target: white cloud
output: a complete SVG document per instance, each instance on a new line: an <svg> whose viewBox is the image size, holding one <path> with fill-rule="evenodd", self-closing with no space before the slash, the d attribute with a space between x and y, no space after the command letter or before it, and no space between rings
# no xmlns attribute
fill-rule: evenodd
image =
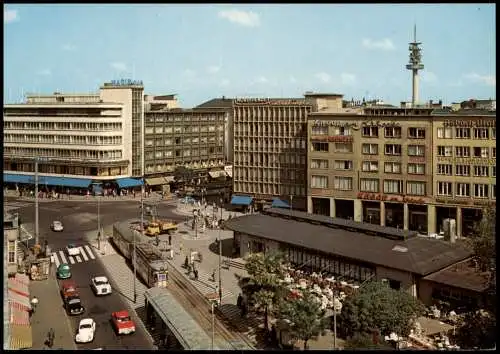
<svg viewBox="0 0 500 354"><path fill-rule="evenodd" d="M51 70L49 69L44 69L37 72L37 74L41 76L51 76L52 74Z"/></svg>
<svg viewBox="0 0 500 354"><path fill-rule="evenodd" d="M128 71L128 68L126 64L122 62L112 62L114 63L110 63L110 66L117 71L121 71L124 72Z"/></svg>
<svg viewBox="0 0 500 354"><path fill-rule="evenodd" d="M13 10L5 9L4 7L4 24L6 24L18 21L21 18L19 18L17 10Z"/></svg>
<svg viewBox="0 0 500 354"><path fill-rule="evenodd" d="M330 82L331 78L332 77L328 74L324 72L320 72L315 75L315 77L321 81L327 83L325 82Z"/></svg>
<svg viewBox="0 0 500 354"><path fill-rule="evenodd" d="M230 82L228 79L224 79L220 81L219 85L223 87L227 86L231 83Z"/></svg>
<svg viewBox="0 0 500 354"><path fill-rule="evenodd" d="M428 83L436 83L438 80L437 76L432 72L428 71L422 71L421 74L422 81Z"/></svg>
<svg viewBox="0 0 500 354"><path fill-rule="evenodd" d="M474 72L464 75L464 78L474 82L479 82L484 84L488 86L496 86L496 76L492 75L480 75Z"/></svg>
<svg viewBox="0 0 500 354"><path fill-rule="evenodd" d="M368 49L392 50L396 49L393 43L390 39L386 38L383 39L378 41L377 40L367 39L363 39L362 42L362 46Z"/></svg>
<svg viewBox="0 0 500 354"><path fill-rule="evenodd" d="M183 71L183 75L188 76L186 77L191 77L191 78L195 76L196 74L196 72L194 70L190 69L186 69Z"/></svg>
<svg viewBox="0 0 500 354"><path fill-rule="evenodd" d="M261 76L257 78L256 81L256 82L261 83L268 83L269 81L265 76Z"/></svg>
<svg viewBox="0 0 500 354"><path fill-rule="evenodd" d="M343 73L340 75L342 84L347 85L354 85L356 82L356 75L349 73Z"/></svg>
<svg viewBox="0 0 500 354"><path fill-rule="evenodd" d="M76 51L76 49L77 49L75 45L71 44L66 44L62 46L62 50L67 51Z"/></svg>
<svg viewBox="0 0 500 354"><path fill-rule="evenodd" d="M216 65L212 65L207 68L208 73L213 74L215 74L219 72L221 68L221 67Z"/></svg>
<svg viewBox="0 0 500 354"><path fill-rule="evenodd" d="M256 27L260 25L260 19L258 14L251 11L242 11L233 9L231 10L225 10L219 11L218 16L229 21L243 26L250 27Z"/></svg>
<svg viewBox="0 0 500 354"><path fill-rule="evenodd" d="M297 81L295 77L294 76L290 76L289 80L291 84L292 83L296 83Z"/></svg>

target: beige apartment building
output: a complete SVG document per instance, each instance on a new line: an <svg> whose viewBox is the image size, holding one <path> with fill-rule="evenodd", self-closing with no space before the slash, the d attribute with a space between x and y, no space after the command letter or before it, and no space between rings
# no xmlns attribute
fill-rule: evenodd
<svg viewBox="0 0 500 354"><path fill-rule="evenodd" d="M144 168L142 135L143 129L143 87L141 82L126 80L105 83L97 94L69 94L55 93L51 95L29 95L25 104L4 104L4 182L14 181L27 182L26 175L32 179L35 168L35 158L39 159L38 169L40 176L74 178L105 181L134 176L142 176Z"/></svg>
<svg viewBox="0 0 500 354"><path fill-rule="evenodd" d="M412 230L427 234L438 233L447 227L456 228L455 232L458 237L469 234L471 221L477 220L484 206L496 201L496 181L495 114L467 114L432 108L403 108L382 106L361 108L338 113L326 111L310 113L308 120L308 212Z"/></svg>
<svg viewBox="0 0 500 354"><path fill-rule="evenodd" d="M211 174L225 174L224 170L225 162L224 156L225 138L225 122L226 114L220 110L200 109L178 109L151 110L145 112L145 148L144 152L145 158L145 169L146 181L149 185L162 184L173 179L173 173L176 167L183 166L191 169L202 179ZM166 181L156 177L169 177Z"/></svg>

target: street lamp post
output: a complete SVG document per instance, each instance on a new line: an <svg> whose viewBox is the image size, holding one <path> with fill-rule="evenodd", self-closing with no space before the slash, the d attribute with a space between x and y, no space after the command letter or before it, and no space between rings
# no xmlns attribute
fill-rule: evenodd
<svg viewBox="0 0 500 354"><path fill-rule="evenodd" d="M36 243L38 246L39 242L39 210L38 189L38 163L39 159L37 156L35 159L35 235Z"/></svg>
<svg viewBox="0 0 500 354"><path fill-rule="evenodd" d="M337 344L336 342L337 336L337 323L336 318L338 313L339 315L342 309L342 304L338 298L336 296L333 301L333 306L334 326L334 335L333 342L334 350L338 349L337 348Z"/></svg>
<svg viewBox="0 0 500 354"><path fill-rule="evenodd" d="M293 211L293 195L290 195L290 210Z"/></svg>
<svg viewBox="0 0 500 354"><path fill-rule="evenodd" d="M219 304L222 305L222 283L221 272L222 252L222 248L221 231L222 225L219 225L218 235L219 243L219 265L218 269L219 277ZM222 219L222 197L220 200L221 204L220 206L221 210L221 221Z"/></svg>
<svg viewBox="0 0 500 354"><path fill-rule="evenodd" d="M211 346L211 350L214 350L214 346L215 330L214 306L214 302L212 299L211 304L211 310L212 328L211 327L212 331Z"/></svg>
<svg viewBox="0 0 500 354"><path fill-rule="evenodd" d="M138 302L137 301L137 285L136 287L137 279L137 260L136 239L136 234L134 231L133 247L134 245L134 265L133 263L134 271L134 281L133 285L134 299L134 303ZM144 204L143 200L144 190L144 181L141 187L141 197L140 201L141 205L141 237L144 238Z"/></svg>

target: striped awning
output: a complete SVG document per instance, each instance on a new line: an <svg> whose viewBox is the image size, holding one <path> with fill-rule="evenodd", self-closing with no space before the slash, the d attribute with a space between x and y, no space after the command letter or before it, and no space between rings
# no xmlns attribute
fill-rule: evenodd
<svg viewBox="0 0 500 354"><path fill-rule="evenodd" d="M30 310L31 306L29 296L25 296L17 293L9 289L8 292L8 298L9 302L14 302L25 308L26 310Z"/></svg>
<svg viewBox="0 0 500 354"><path fill-rule="evenodd" d="M8 279L8 289L20 295L27 297L29 297L29 278L18 273L16 276Z"/></svg>
<svg viewBox="0 0 500 354"><path fill-rule="evenodd" d="M20 325L25 325L29 326L30 324L29 312L27 310L24 306L16 302L9 301L10 312L10 316L9 321L11 324Z"/></svg>
<svg viewBox="0 0 500 354"><path fill-rule="evenodd" d="M27 325L22 325L10 324L10 347L7 349L13 350L28 349L32 348L32 331L31 326Z"/></svg>
<svg viewBox="0 0 500 354"><path fill-rule="evenodd" d="M217 178L221 177L226 176L226 171L222 170L218 170L216 171L209 171L208 173L211 178Z"/></svg>

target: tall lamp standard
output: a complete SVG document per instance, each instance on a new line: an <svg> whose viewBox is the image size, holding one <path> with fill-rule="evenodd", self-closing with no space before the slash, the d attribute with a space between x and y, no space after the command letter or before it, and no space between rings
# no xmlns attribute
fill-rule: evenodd
<svg viewBox="0 0 500 354"><path fill-rule="evenodd" d="M293 211L293 195L290 195L290 210Z"/></svg>
<svg viewBox="0 0 500 354"><path fill-rule="evenodd" d="M133 287L134 299L134 303L138 302L137 301L137 285L136 287L137 279L137 260L136 239L136 234L134 231L133 245L133 249L134 257L133 255L134 263L133 265L134 269L134 280ZM141 197L140 201L141 205L141 228L140 226L141 233L141 237L143 240L144 236L144 202L143 198L144 192L144 179L142 179L141 192Z"/></svg>
<svg viewBox="0 0 500 354"><path fill-rule="evenodd" d="M221 217L221 223L219 226L218 234L219 244L219 265L218 269L219 287L219 304L222 305L222 282L221 273L222 253L222 242L221 238L222 218L222 203L223 201L221 197L220 201Z"/></svg>
<svg viewBox="0 0 500 354"><path fill-rule="evenodd" d="M47 160L49 159L36 156L34 160L35 164L35 196L35 238L37 246L39 243L39 204L38 189L39 177L38 172L39 162L42 161L49 161Z"/></svg>
<svg viewBox="0 0 500 354"><path fill-rule="evenodd" d="M337 314L340 314L342 309L342 304L338 298L336 296L333 301L333 306L334 326L334 335L333 342L334 350L337 349L337 345L336 341L337 337L337 322L336 320Z"/></svg>
<svg viewBox="0 0 500 354"><path fill-rule="evenodd" d="M101 233L100 214L100 200L99 191L97 194L97 237L98 249L101 250ZM98 183L93 183L94 186L99 186L102 184Z"/></svg>

